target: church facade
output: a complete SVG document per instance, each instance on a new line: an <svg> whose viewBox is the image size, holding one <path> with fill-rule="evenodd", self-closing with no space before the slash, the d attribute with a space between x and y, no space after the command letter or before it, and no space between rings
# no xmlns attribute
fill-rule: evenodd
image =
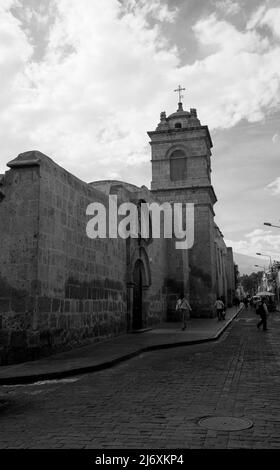
<svg viewBox="0 0 280 470"><path fill-rule="evenodd" d="M212 142L207 126L201 125L195 110L185 111L180 101L177 111L169 116L162 111L157 129L149 132L152 155L152 177L151 190L120 181L109 180L86 183L75 177L39 151L24 152L8 163L9 170L0 177L0 365L33 359L59 351L156 325L161 322L178 320L175 306L178 295L184 291L192 305L192 315L196 317L214 317L214 302L218 296L223 296L227 305L231 305L235 290L233 254L231 248L226 247L222 234L214 220L215 193L211 183L211 154ZM123 238L89 238L85 230L88 222L87 207L93 202L98 202L110 211L110 198L115 195L118 203L131 202L138 207L143 203L194 204L194 242L192 248L186 250L176 249L175 238L156 237L152 235Z"/></svg>

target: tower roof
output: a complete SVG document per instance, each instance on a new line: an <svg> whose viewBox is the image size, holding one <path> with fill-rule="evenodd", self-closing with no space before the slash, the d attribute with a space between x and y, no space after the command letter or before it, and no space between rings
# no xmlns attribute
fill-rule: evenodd
<svg viewBox="0 0 280 470"><path fill-rule="evenodd" d="M190 112L184 111L183 106L181 102L178 103L178 108L176 112L169 115L167 118L168 122L170 120L181 118L188 118L192 115L191 114Z"/></svg>
<svg viewBox="0 0 280 470"><path fill-rule="evenodd" d="M194 127L200 127L201 123L197 117L197 113L196 109L191 108L190 111L185 111L183 108L182 102L179 102L177 111L171 114L167 117L165 111L161 112L160 117L160 122L157 127L156 131L178 130L183 130L187 128Z"/></svg>

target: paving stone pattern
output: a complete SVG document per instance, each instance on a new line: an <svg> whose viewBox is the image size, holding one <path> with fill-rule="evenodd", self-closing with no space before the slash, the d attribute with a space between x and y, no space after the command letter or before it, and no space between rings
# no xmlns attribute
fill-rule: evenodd
<svg viewBox="0 0 280 470"><path fill-rule="evenodd" d="M71 379L32 385L0 387L0 448L160 448L164 449L173 448L280 448L280 330L279 313L270 314L267 333L256 329L257 316L251 311L244 311L218 342L147 353L111 369ZM197 423L203 416L224 416L245 417L253 421L254 425L251 429L231 432L206 430Z"/></svg>

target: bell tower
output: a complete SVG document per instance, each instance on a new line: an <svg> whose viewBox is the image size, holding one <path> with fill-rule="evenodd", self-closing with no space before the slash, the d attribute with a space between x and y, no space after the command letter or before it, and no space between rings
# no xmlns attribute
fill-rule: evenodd
<svg viewBox="0 0 280 470"><path fill-rule="evenodd" d="M211 156L212 140L207 126L201 124L198 118L196 109L184 110L181 98L181 87L179 86L179 101L177 111L167 117L165 112L161 112L160 121L155 131L148 132L152 153L152 178L151 189L157 199L163 202L194 203L194 243L192 248L188 250L189 268L189 298L193 310L192 315L198 317L213 317L213 305L216 299L215 238L214 211L213 207L217 199L211 183Z"/></svg>

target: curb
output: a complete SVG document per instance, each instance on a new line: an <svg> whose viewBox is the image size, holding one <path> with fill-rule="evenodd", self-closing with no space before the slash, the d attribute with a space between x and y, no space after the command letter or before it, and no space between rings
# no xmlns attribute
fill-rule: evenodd
<svg viewBox="0 0 280 470"><path fill-rule="evenodd" d="M109 361L95 365L59 371L39 374L27 375L2 378L0 376L0 385L15 385L30 384L41 381L62 379L64 378L96 372L113 367L121 363L147 352L164 349L168 349L185 346L200 344L217 341L232 323L233 321L244 308L244 306L241 306L231 319L212 337L194 340L182 341L175 343L167 343L159 344L143 347L133 352Z"/></svg>

